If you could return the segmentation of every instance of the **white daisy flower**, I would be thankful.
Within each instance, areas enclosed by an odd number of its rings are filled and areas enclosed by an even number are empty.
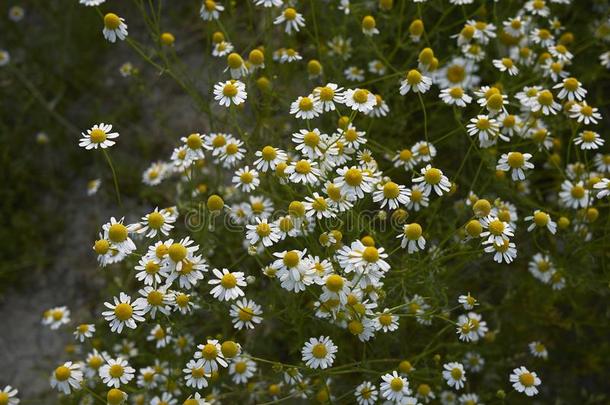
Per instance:
[[[110,140],[117,138],[120,134],[117,132],[112,132],[112,125],[101,123],[95,125],[85,133],[81,133],[82,137],[79,142],[79,146],[84,148],[87,150],[100,148],[104,149],[114,145],[117,142]]]
[[[411,223],[403,225],[403,232],[396,237],[401,239],[401,248],[407,248],[407,252],[410,254],[417,251],[425,249],[426,241],[423,235],[423,231],[421,226],[417,223]]]
[[[135,373],[135,369],[131,367],[127,361],[123,357],[118,357],[115,359],[109,358],[106,363],[99,368],[99,375],[103,382],[105,384],[109,387],[113,387],[118,388],[122,385],[128,384],[134,377]]]
[[[257,304],[252,300],[244,298],[236,301],[231,306],[229,316],[230,314],[234,328],[238,330],[247,329],[254,329],[255,325],[261,323],[263,318],[261,317],[262,313],[261,306]]]
[[[313,94],[315,99],[322,105],[323,111],[327,112],[330,111],[334,111],[336,108],[335,103],[342,103],[343,99],[343,89],[334,83],[328,83],[324,86],[318,87],[314,89]]]
[[[220,14],[224,9],[224,7],[213,0],[204,0],[200,9],[200,17],[205,21],[209,21],[218,20]]]
[[[170,230],[175,226],[171,225],[176,221],[176,217],[172,216],[169,212],[161,210],[160,212],[157,206],[154,211],[142,217],[140,224],[140,228],[135,232],[145,234],[146,237],[153,238],[159,234],[168,235]]]
[[[557,228],[557,224],[552,220],[550,215],[543,211],[539,210],[535,210],[533,215],[523,218],[527,222],[531,221],[531,223],[527,229],[529,233],[537,227],[544,228],[546,227],[551,234],[555,234]]]
[[[103,19],[104,26],[103,31],[103,35],[105,39],[112,43],[116,42],[117,37],[119,40],[123,40],[128,36],[127,26],[124,19],[113,13],[106,13]]]
[[[266,172],[270,170],[275,170],[278,164],[286,162],[287,158],[287,154],[282,150],[269,145],[267,145],[260,150],[255,152],[255,156],[259,158],[253,162],[256,169],[261,171]]]
[[[356,387],[354,394],[356,398],[358,405],[373,405],[377,403],[379,393],[375,385],[368,381],[365,381]]]
[[[81,343],[85,341],[85,339],[88,339],[92,337],[96,330],[95,325],[91,324],[79,324],[81,325],[77,326],[73,333],[73,334],[77,340],[81,342]]]
[[[565,180],[561,186],[561,190],[559,196],[563,204],[569,208],[575,209],[582,208],[586,208],[589,203],[589,190],[586,189],[582,181],[578,182],[575,184],[568,180]]]
[[[260,182],[259,175],[257,171],[249,168],[249,166],[244,166],[246,167],[238,169],[232,179],[233,184],[239,189],[246,193],[252,192],[259,186]]]
[[[255,217],[256,223],[246,225],[247,230],[246,235],[246,239],[251,245],[255,245],[260,241],[266,247],[271,246],[280,240],[280,232],[277,224],[273,222],[269,223],[266,218]]]
[[[432,84],[432,79],[426,76],[422,75],[419,71],[415,69],[411,69],[406,75],[405,79],[400,82],[400,87],[399,91],[401,95],[406,95],[410,91],[417,93],[426,93],[430,88]]]
[[[579,136],[574,139],[574,144],[579,145],[581,150],[595,150],[604,145],[605,141],[597,132],[587,130],[580,133]]]
[[[404,377],[400,376],[395,370],[390,374],[389,372],[381,376],[382,382],[380,386],[380,390],[382,398],[393,403],[402,403],[407,396],[411,394],[408,380]]]
[[[496,170],[505,171],[511,171],[511,176],[514,181],[521,181],[525,180],[525,170],[529,170],[534,168],[534,164],[528,161],[531,159],[532,155],[528,153],[523,154],[519,152],[509,152],[501,156],[496,167]]]
[[[316,369],[320,368],[325,369],[331,367],[334,361],[336,353],[338,349],[329,337],[325,336],[321,336],[318,338],[310,338],[308,342],[306,342],[302,349],[302,359],[309,368]]]
[[[585,125],[594,124],[598,124],[598,121],[602,119],[601,115],[598,108],[592,107],[588,105],[586,101],[582,101],[581,103],[575,103],[570,109],[570,117],[577,120],[580,123],[584,123]]]
[[[217,100],[221,106],[229,107],[232,105],[239,105],[245,102],[247,95],[244,83],[238,80],[230,80],[225,82],[219,82],[214,85],[214,89],[213,91],[215,100]]]
[[[582,87],[582,83],[573,77],[569,78],[565,78],[562,82],[557,84],[552,87],[555,89],[561,89],[558,94],[558,98],[561,100],[567,99],[569,101],[583,101],[587,93],[586,89]]]
[[[206,373],[211,373],[219,370],[219,366],[223,367],[227,367],[228,365],[222,352],[221,346],[218,340],[208,339],[205,344],[199,344],[194,356],[195,360],[200,359],[203,363],[203,368]]]
[[[290,35],[294,32],[299,32],[301,27],[305,27],[305,21],[304,17],[293,8],[289,7],[283,11],[281,15],[277,17],[274,21],[274,25],[285,24],[285,32]]]
[[[243,272],[231,272],[227,269],[223,267],[222,271],[218,269],[213,269],[214,275],[218,278],[209,280],[208,284],[216,286],[209,292],[212,296],[220,301],[229,301],[234,300],[241,296],[244,296],[244,291],[239,287],[243,287],[247,286]]]
[[[303,159],[291,162],[289,166],[285,168],[285,172],[289,177],[290,181],[294,183],[300,183],[314,185],[318,183],[318,179],[321,174],[320,170],[316,167],[317,163],[312,161],[308,159]]]
[[[495,67],[501,72],[507,72],[511,76],[515,76],[519,73],[519,69],[518,68],[515,64],[512,59],[508,58],[503,58],[501,59],[494,59],[492,62],[494,66]]]
[[[548,353],[547,349],[544,344],[538,341],[534,341],[528,344],[528,346],[530,352],[534,357],[541,358],[546,360],[548,357]]]
[[[125,326],[131,329],[136,329],[136,322],[144,322],[145,304],[140,300],[135,300],[132,304],[130,296],[122,292],[117,299],[116,295],[113,299],[113,304],[106,302],[104,304],[110,311],[101,312],[105,319],[105,320],[110,322],[111,332],[121,333]]]
[[[443,369],[442,375],[448,385],[453,388],[457,390],[463,388],[466,380],[466,374],[464,368],[462,364],[457,362],[451,362],[443,365],[444,371]]]
[[[400,185],[388,180],[385,184],[377,184],[377,190],[373,194],[373,202],[381,202],[381,208],[385,208],[386,204],[391,211],[397,208],[401,205],[407,205],[410,201],[410,192],[404,185]]]
[[[185,384],[187,387],[191,387],[195,389],[201,389],[207,387],[208,383],[206,377],[211,377],[211,374],[204,369],[204,361],[201,359],[197,360],[191,359],[183,370],[183,372],[185,375]]]
[[[312,119],[319,116],[323,112],[323,108],[322,103],[318,101],[311,93],[310,95],[303,97],[304,96],[299,96],[296,101],[291,103],[290,114],[294,114],[296,118],[307,119],[307,120]]]
[[[413,183],[421,183],[425,195],[429,196],[433,190],[439,197],[450,191],[451,184],[447,178],[440,169],[434,168],[429,163],[426,167],[421,169],[420,172],[422,176],[414,178]]]
[[[509,380],[512,384],[514,389],[519,392],[525,393],[526,396],[530,397],[536,395],[538,392],[537,386],[541,385],[541,381],[535,372],[531,372],[523,366],[518,368],[515,368],[509,377]]]
[[[441,90],[439,96],[443,102],[449,105],[455,105],[459,107],[464,107],[472,101],[472,97],[467,94],[462,87],[457,86],[455,87],[451,87]]]
[[[343,101],[345,105],[355,111],[358,111],[365,114],[371,111],[375,107],[376,103],[376,99],[374,94],[365,89],[347,89],[344,94]]]
[[[51,387],[69,396],[72,390],[80,390],[83,379],[83,373],[81,370],[81,365],[77,363],[66,362],[58,367],[51,373],[50,382]]]
[[[0,390],[0,402],[4,405],[18,405],[21,399],[17,398],[18,392],[18,390],[9,385],[8,385],[4,387],[4,388]]]

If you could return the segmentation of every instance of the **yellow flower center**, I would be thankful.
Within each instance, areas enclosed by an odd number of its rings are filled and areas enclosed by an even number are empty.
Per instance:
[[[519,380],[524,387],[529,387],[533,386],[535,382],[535,378],[533,374],[528,372],[529,373],[524,373],[519,376]]]
[[[446,74],[447,80],[448,80],[452,83],[459,83],[463,82],[466,76],[466,71],[464,67],[460,65],[453,65],[449,67],[448,68]]]
[[[343,278],[341,276],[334,274],[330,274],[327,278],[325,283],[327,288],[331,291],[333,292],[337,292],[341,290],[343,288],[344,282]]]
[[[201,352],[203,357],[208,360],[211,360],[216,358],[218,353],[217,348],[214,344],[210,343],[207,343],[203,348]]]
[[[518,152],[512,152],[508,154],[507,161],[510,167],[513,168],[519,168],[523,166],[525,161],[525,159],[522,153]]]
[[[538,226],[542,227],[547,225],[549,221],[549,217],[546,213],[539,211],[534,214],[534,223]]]
[[[227,58],[227,63],[230,69],[239,69],[243,64],[243,60],[239,54],[235,53],[231,53]]]
[[[400,191],[399,186],[395,183],[390,181],[385,184],[383,188],[383,194],[385,198],[390,199],[394,199],[398,197],[400,193]]]
[[[501,235],[504,231],[505,227],[503,222],[498,219],[495,219],[489,223],[489,230],[491,234],[497,236]]]
[[[149,214],[147,218],[149,226],[154,229],[159,229],[162,227],[165,222],[165,218],[161,213],[157,212],[154,212]]]
[[[352,97],[355,102],[359,104],[363,104],[367,102],[369,93],[367,90],[361,89],[359,89],[354,92]]]
[[[186,258],[187,252],[187,248],[181,244],[179,243],[174,243],[168,248],[168,253],[172,261],[176,262],[176,263],[181,261]]]
[[[148,303],[154,306],[159,306],[163,304],[164,297],[163,293],[157,290],[153,290],[148,293],[147,298]]]
[[[221,286],[226,289],[230,289],[235,288],[237,284],[237,280],[235,276],[231,273],[227,273],[222,276],[221,281]]]
[[[295,251],[290,251],[285,254],[285,255],[283,259],[283,262],[288,268],[292,268],[298,265],[300,261],[299,254]]]
[[[238,314],[238,318],[242,321],[248,321],[252,320],[254,315],[252,309],[248,307],[243,307],[239,309]]]
[[[104,25],[107,29],[112,30],[119,28],[121,21],[119,16],[113,13],[107,13],[104,17]]]
[[[121,365],[117,364],[115,364],[111,366],[109,370],[109,375],[114,378],[118,378],[122,376],[124,373],[124,369]]]
[[[433,168],[431,168],[426,171],[424,175],[424,179],[427,183],[433,185],[441,183],[442,173],[439,169]]]
[[[250,172],[245,172],[240,175],[240,179],[242,183],[247,184],[251,184],[254,179],[254,177],[252,173]]]
[[[379,260],[379,254],[378,249],[372,246],[367,246],[363,251],[362,256],[363,260],[364,260],[369,263],[373,263]]]
[[[553,97],[552,93],[548,90],[544,90],[539,93],[538,97],[538,101],[541,105],[546,106],[550,106],[553,102]]]
[[[421,226],[417,223],[413,223],[406,225],[404,228],[404,235],[410,240],[418,240],[421,236],[423,231]]]
[[[99,255],[103,255],[107,253],[110,248],[110,245],[108,241],[104,239],[100,239],[95,242],[94,247],[94,251]]]
[[[383,313],[385,314],[381,314],[378,319],[379,319],[380,324],[384,326],[390,326],[392,323],[392,319],[391,314],[387,313]]]
[[[223,95],[227,97],[234,97],[237,95],[238,91],[237,86],[236,86],[232,83],[227,83],[223,88]]]
[[[462,378],[462,371],[458,368],[453,368],[451,371],[451,375],[453,379],[458,380]]]
[[[295,9],[290,7],[285,9],[283,14],[285,19],[288,20],[293,20],[297,17],[297,13]]]
[[[353,187],[360,185],[363,179],[362,173],[359,169],[355,168],[352,168],[347,170],[344,176],[344,178],[347,184]]]
[[[130,319],[133,313],[133,309],[131,305],[127,303],[119,303],[115,308],[114,312],[116,317],[120,320],[123,321]]]
[[[126,227],[122,224],[118,223],[114,223],[116,224],[111,225],[108,232],[109,238],[111,241],[117,243],[122,242],[126,240],[128,236],[128,231]]]
[[[313,108],[313,101],[311,98],[307,97],[302,97],[300,101],[299,102],[299,109],[303,111],[311,111]]]
[[[90,138],[92,142],[98,144],[103,142],[107,139],[107,135],[106,132],[101,129],[97,128],[96,128],[92,130],[90,134]]]
[[[579,185],[575,185],[571,190],[571,196],[574,198],[578,199],[582,199],[583,198],[585,194],[585,188]]]
[[[316,132],[312,131],[308,131],[304,136],[304,144],[308,146],[313,147],[317,146],[319,143],[320,139],[319,135]]]
[[[390,387],[392,390],[397,392],[402,390],[403,389],[404,383],[402,379],[401,378],[395,377],[390,382]]]
[[[68,367],[64,366],[60,366],[55,369],[55,378],[59,381],[67,381],[71,374],[71,371]]]
[[[306,160],[299,160],[295,165],[295,171],[300,174],[306,174],[310,172],[311,170],[311,164]]]
[[[452,98],[456,99],[460,99],[463,97],[464,93],[463,89],[460,87],[454,87],[450,89],[449,94]]]
[[[312,354],[315,358],[320,359],[325,358],[328,352],[326,346],[321,343],[317,343],[319,344],[314,345],[312,349]]]
[[[419,84],[422,80],[422,76],[420,72],[414,69],[413,69],[408,72],[407,76],[407,80],[408,84],[412,85],[416,85]]]
[[[322,101],[329,101],[333,100],[335,94],[333,89],[327,86],[326,86],[319,88],[319,96]]]
[[[265,146],[262,150],[262,156],[263,160],[270,161],[274,160],[276,158],[277,154],[276,149],[271,146]]]
[[[366,30],[370,30],[375,28],[376,24],[376,23],[375,19],[372,16],[368,15],[370,16],[365,16],[362,21],[362,28]]]

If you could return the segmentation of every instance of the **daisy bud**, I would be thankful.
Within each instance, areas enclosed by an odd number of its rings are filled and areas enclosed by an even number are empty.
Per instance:
[[[188,398],[190,399],[185,400],[183,404],[184,405],[199,405],[200,402],[196,399],[192,398]]]
[[[500,389],[496,392],[496,396],[497,398],[502,400],[505,399],[506,395],[505,391]]]
[[[575,38],[574,39],[574,34],[570,32],[566,32],[562,34],[559,39],[559,43],[563,45],[569,45],[573,43]]]
[[[288,213],[292,216],[299,218],[303,217],[305,214],[305,207],[302,202],[298,201],[292,201],[289,205],[288,209]]]
[[[232,358],[238,355],[240,351],[240,348],[238,344],[234,342],[229,340],[230,341],[226,341],[221,344],[221,349],[222,353],[225,357],[226,358]]]
[[[505,171],[497,170],[496,169],[495,174],[496,179],[501,180],[505,179],[506,175],[506,173]]]
[[[218,212],[223,209],[224,205],[224,200],[219,196],[215,194],[209,197],[207,201],[207,208],[212,212]]]
[[[279,384],[272,384],[268,387],[267,391],[270,396],[276,396],[280,395],[281,389],[281,388]]]
[[[394,4],[394,1],[392,0],[379,0],[379,7],[383,10],[388,11],[392,9]]]
[[[328,402],[329,396],[328,391],[326,387],[323,387],[316,395],[316,399],[319,403],[323,404]]]
[[[232,53],[228,55],[227,60],[227,65],[228,65],[230,69],[239,69],[243,64],[244,63],[242,58],[239,54],[235,53]]]
[[[441,355],[439,354],[435,354],[433,357],[434,362],[438,364],[439,362],[440,364],[441,359]]]
[[[419,41],[419,39],[423,33],[424,31],[424,24],[422,20],[421,19],[417,19],[413,21],[412,22],[409,27],[409,31],[411,35],[411,37],[415,42]]]
[[[480,218],[489,215],[491,210],[491,205],[489,201],[485,199],[479,199],[473,206],[473,211],[475,215],[476,216]]]
[[[253,276],[249,276],[247,277],[246,278],[246,282],[250,285],[254,284],[254,283],[256,280],[257,279]]]
[[[468,235],[472,237],[478,237],[482,231],[482,227],[481,223],[477,220],[472,219],[474,220],[469,221],[466,226],[465,229]]]
[[[107,394],[107,401],[108,405],[119,405],[124,403],[127,398],[127,394],[119,389],[114,388],[110,390],[109,390]]]
[[[433,62],[434,56],[433,50],[430,48],[424,48],[420,53],[418,58],[420,63],[424,65],[429,65]]]
[[[251,64],[255,66],[260,66],[264,64],[264,53],[259,49],[255,49],[250,52],[248,59]]]
[[[168,32],[166,32],[161,34],[160,39],[161,43],[166,46],[171,46],[174,44],[175,40],[175,39],[174,35]]]
[[[364,246],[375,246],[375,243],[374,238],[368,235],[361,238],[361,241]]]
[[[267,77],[263,76],[261,76],[256,80],[256,84],[260,91],[264,92],[268,92],[269,91],[271,87],[271,83]]]
[[[313,59],[308,62],[307,66],[307,70],[310,76],[319,76],[322,72],[322,66],[318,60]]]
[[[344,130],[348,127],[349,123],[349,117],[345,116],[341,116],[338,120],[337,127]]]
[[[393,222],[399,225],[402,224],[408,219],[409,215],[407,211],[401,208],[399,208],[393,212],[391,218]]]
[[[249,246],[247,251],[248,255],[252,256],[256,256],[258,252],[257,251],[257,247],[253,245]]]
[[[591,207],[587,209],[585,216],[588,222],[590,223],[594,222],[598,219],[599,215],[599,211],[595,208],[593,207]]]
[[[410,373],[413,369],[413,367],[411,363],[407,360],[404,360],[400,362],[398,368],[401,373],[406,374]]]
[[[225,39],[224,34],[221,32],[217,32],[219,31],[215,32],[214,32],[212,36],[212,41],[215,43],[220,43],[224,41]]]
[[[561,157],[558,153],[554,153],[549,156],[548,160],[551,165],[559,166],[561,163]]]
[[[335,243],[338,245],[340,244],[343,237],[343,235],[341,231],[337,230],[332,230],[331,233],[333,237],[334,237],[337,242]]]
[[[558,225],[560,229],[566,229],[568,228],[570,224],[570,220],[566,217],[563,216],[558,219]]]

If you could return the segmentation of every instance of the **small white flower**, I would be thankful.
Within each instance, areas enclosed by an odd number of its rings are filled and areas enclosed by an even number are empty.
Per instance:
[[[537,386],[541,384],[541,380],[540,379],[535,372],[531,372],[522,366],[514,369],[510,375],[509,380],[512,384],[514,389],[519,392],[525,393],[526,396],[530,397],[536,395],[538,392]]]
[[[329,337],[325,336],[321,336],[318,338],[310,338],[308,342],[306,342],[302,349],[302,359],[309,368],[316,369],[320,368],[325,369],[331,367],[334,361],[337,350],[337,348]]]

